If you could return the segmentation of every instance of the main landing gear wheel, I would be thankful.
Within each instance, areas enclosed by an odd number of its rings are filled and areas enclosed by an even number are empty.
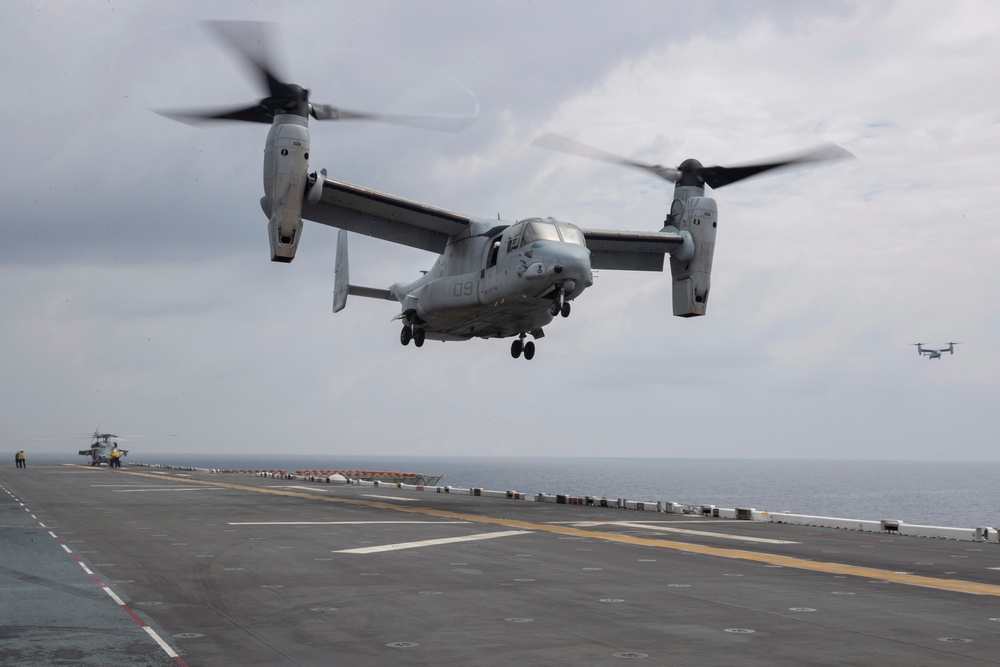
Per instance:
[[[561,310],[560,306],[558,302],[553,302],[549,308],[550,315],[554,317],[560,314]]]
[[[564,302],[560,310],[561,316],[566,319],[569,315],[571,310],[571,306],[569,302]]]
[[[535,344],[531,341],[525,342],[522,337],[512,342],[511,349],[511,354],[514,359],[519,358],[523,353],[525,360],[530,360],[534,357],[535,351]]]
[[[422,347],[425,340],[425,330],[417,328],[412,325],[404,325],[400,334],[400,341],[402,345],[407,346],[412,339],[416,347]]]

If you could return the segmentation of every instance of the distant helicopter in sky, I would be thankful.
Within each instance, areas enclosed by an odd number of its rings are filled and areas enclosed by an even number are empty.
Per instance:
[[[938,349],[923,348],[922,343],[911,344],[918,347],[918,354],[922,356],[925,355],[930,359],[941,359],[942,353],[947,352],[953,355],[954,353],[954,346],[962,343],[958,342],[948,342],[948,348]]]

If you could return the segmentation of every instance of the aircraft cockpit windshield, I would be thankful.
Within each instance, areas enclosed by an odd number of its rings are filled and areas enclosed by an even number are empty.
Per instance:
[[[579,228],[574,225],[566,223],[560,223],[558,228],[564,242],[571,243],[583,246],[586,246],[585,238],[583,232]]]
[[[522,226],[519,236],[516,232],[511,234],[512,238],[521,237],[514,247],[518,247],[540,240],[559,241],[586,246],[584,236],[580,229],[573,225],[565,223],[559,223],[550,218],[545,221],[537,217],[519,222],[517,226]]]

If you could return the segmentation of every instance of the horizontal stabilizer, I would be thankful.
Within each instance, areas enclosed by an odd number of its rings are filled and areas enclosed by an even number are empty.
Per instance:
[[[388,289],[367,287],[352,285],[348,285],[348,293],[352,295],[370,298],[382,299],[394,301],[396,300]]]

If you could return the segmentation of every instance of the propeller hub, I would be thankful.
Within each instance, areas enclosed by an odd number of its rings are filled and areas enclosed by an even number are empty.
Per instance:
[[[705,182],[701,174],[703,167],[702,163],[696,159],[691,158],[684,160],[677,169],[681,172],[681,176],[675,185],[679,186],[687,186],[704,187]]]

